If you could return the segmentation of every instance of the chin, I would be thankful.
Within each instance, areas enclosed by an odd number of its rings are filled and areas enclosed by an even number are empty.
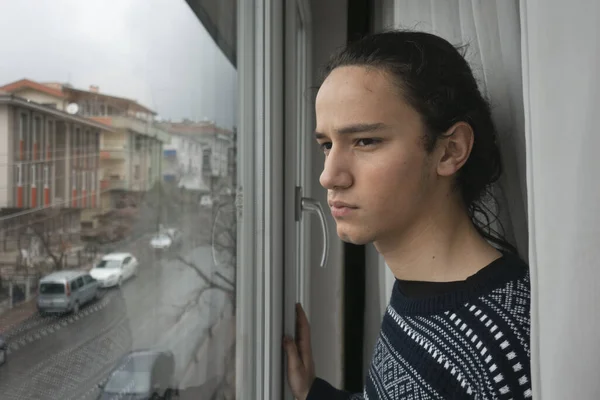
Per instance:
[[[352,231],[345,229],[341,229],[338,227],[337,233],[340,239],[344,242],[357,245],[364,245],[373,242],[373,238],[369,235],[364,232],[360,232]]]

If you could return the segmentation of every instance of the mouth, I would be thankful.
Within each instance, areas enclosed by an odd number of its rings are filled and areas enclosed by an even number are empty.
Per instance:
[[[329,203],[333,217],[336,218],[347,216],[351,214],[353,212],[359,208],[357,207],[346,203],[340,202],[331,202]]]

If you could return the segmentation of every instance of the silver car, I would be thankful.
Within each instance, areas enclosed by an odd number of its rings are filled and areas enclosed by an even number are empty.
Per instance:
[[[37,307],[40,313],[61,313],[70,312],[77,313],[81,306],[99,297],[99,283],[86,272],[77,270],[65,270],[63,271],[55,272],[41,279],[39,285],[37,303]]]

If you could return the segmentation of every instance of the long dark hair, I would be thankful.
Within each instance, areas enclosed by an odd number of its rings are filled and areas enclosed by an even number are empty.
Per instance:
[[[344,66],[362,66],[382,69],[394,77],[406,101],[420,113],[426,129],[424,144],[426,151],[432,152],[439,138],[454,124],[461,121],[470,124],[474,133],[474,143],[469,158],[457,174],[456,184],[474,226],[483,237],[500,249],[516,253],[516,248],[507,241],[502,233],[493,229],[492,224],[497,223],[502,226],[497,215],[497,203],[492,192],[492,186],[500,178],[503,169],[500,151],[497,142],[497,132],[493,121],[489,104],[479,90],[477,82],[467,61],[461,51],[465,48],[456,48],[443,38],[429,33],[403,30],[396,30],[369,35],[349,44],[331,58],[325,69],[326,76],[336,68]]]

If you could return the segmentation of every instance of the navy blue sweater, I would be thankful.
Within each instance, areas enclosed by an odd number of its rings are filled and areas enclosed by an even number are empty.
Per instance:
[[[396,281],[388,308],[383,319],[380,334],[375,347],[363,394],[353,394],[335,389],[325,381],[316,379],[306,400],[369,399],[417,400],[432,399],[524,399],[532,397],[530,378],[530,286],[528,266],[515,256],[506,254],[466,280],[461,282],[435,283]]]

